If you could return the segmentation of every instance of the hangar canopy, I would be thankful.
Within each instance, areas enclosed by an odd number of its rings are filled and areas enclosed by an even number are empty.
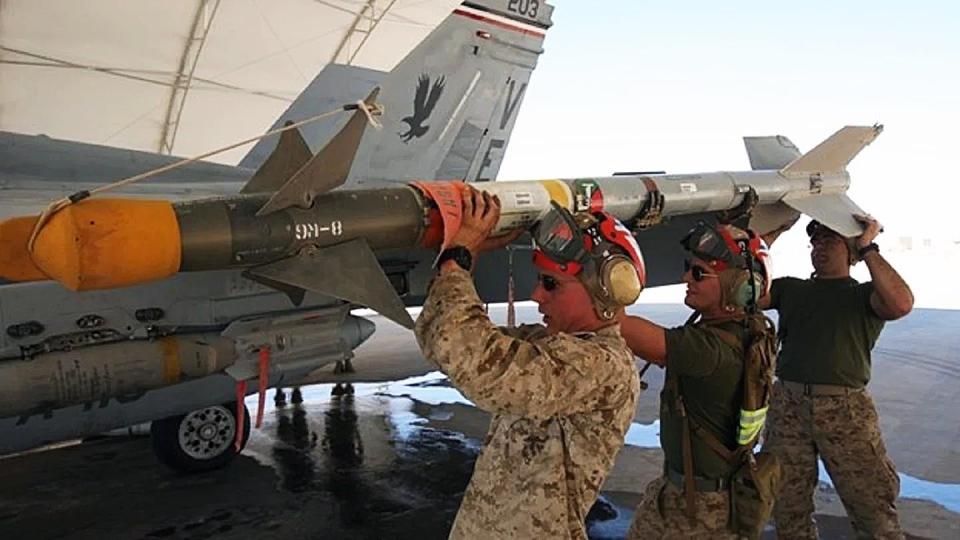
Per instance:
[[[264,132],[325,65],[332,62],[388,71],[451,12],[458,0],[141,0],[133,3],[123,0],[1,0],[0,5],[0,130],[25,133],[183,156],[195,155]],[[236,163],[248,149],[240,148],[212,158],[223,163]]]

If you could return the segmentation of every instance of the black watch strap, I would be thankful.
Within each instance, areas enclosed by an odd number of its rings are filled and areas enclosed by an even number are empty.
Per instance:
[[[868,245],[858,249],[858,255],[861,260],[866,256],[866,254],[872,251],[879,253],[879,246],[875,243],[870,243]]]
[[[453,246],[442,251],[437,259],[436,265],[438,269],[446,260],[452,260],[457,263],[460,267],[469,272],[472,269],[473,257],[470,251],[466,248],[462,246]]]

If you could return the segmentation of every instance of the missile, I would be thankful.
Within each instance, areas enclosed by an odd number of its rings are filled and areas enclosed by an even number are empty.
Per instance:
[[[18,416],[35,410],[59,408],[84,403],[91,403],[118,396],[131,395],[220,372],[237,360],[233,341],[215,334],[199,335],[166,336],[154,341],[128,341],[37,355],[28,362],[7,362],[0,364],[0,386],[3,390],[0,400],[0,417]]]
[[[401,324],[412,328],[412,321],[378,262],[377,252],[389,249],[435,248],[449,244],[459,225],[463,182],[417,182],[381,189],[331,191],[346,180],[366,121],[359,111],[322,151],[311,157],[295,130],[284,132],[275,151],[244,189],[235,196],[178,202],[91,197],[65,207],[40,226],[31,249],[26,245],[38,218],[28,216],[0,222],[0,277],[9,281],[54,280],[75,291],[117,288],[165,278],[175,273],[245,267],[247,277],[288,292],[296,302],[306,289],[368,307]],[[863,212],[845,194],[850,182],[845,166],[860,150],[875,139],[883,127],[847,126],[807,153],[776,169],[673,175],[658,174],[551,180],[481,182],[470,185],[501,200],[501,217],[494,234],[532,225],[555,203],[572,211],[605,210],[635,229],[685,214],[726,211],[740,207],[750,194],[757,206],[751,225],[763,233],[791,224],[802,211],[848,236],[861,231],[850,214]],[[753,148],[752,161],[770,153],[769,144],[787,140],[780,137]]]
[[[28,361],[0,362],[0,418],[35,414],[81,404],[105,403],[111,398],[140,395],[149,391],[223,372],[242,380],[253,378],[257,373],[245,359],[243,346],[263,341],[261,325],[271,324],[276,328],[282,328],[283,335],[298,338],[288,339],[286,347],[273,349],[274,361],[285,364],[288,369],[295,369],[298,363],[313,365],[318,358],[333,361],[346,357],[374,332],[374,324],[366,319],[347,314],[338,308],[272,318],[270,323],[243,320],[235,322],[222,333],[197,333],[170,335],[151,340],[131,340],[65,350],[45,351],[32,355]]]

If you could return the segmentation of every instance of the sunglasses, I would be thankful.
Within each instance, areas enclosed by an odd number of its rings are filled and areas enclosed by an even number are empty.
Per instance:
[[[717,277],[717,274],[710,272],[705,268],[701,266],[693,264],[688,260],[684,260],[684,274],[690,272],[693,278],[696,282],[700,282],[709,277]]]
[[[817,232],[812,236],[810,237],[809,241],[811,245],[821,244],[826,243],[839,242],[844,241],[842,237],[836,234],[829,232]]]
[[[537,277],[540,283],[544,290],[548,292],[552,292],[557,289],[558,285],[557,281],[554,277],[545,274],[541,274]]]

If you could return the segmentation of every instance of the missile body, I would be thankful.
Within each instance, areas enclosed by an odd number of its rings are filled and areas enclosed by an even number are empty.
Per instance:
[[[256,377],[256,370],[248,360],[256,355],[249,352],[266,343],[273,342],[272,362],[288,373],[305,373],[319,366],[349,358],[352,350],[371,336],[375,328],[369,320],[347,314],[341,307],[319,311],[236,321],[221,333],[193,333],[169,335],[152,340],[130,340],[37,353],[27,360],[0,361],[0,418],[36,414],[71,406],[102,404],[112,398],[138,396],[146,392],[224,372],[239,374],[242,379]]]
[[[219,372],[233,363],[237,357],[233,340],[215,334],[167,336],[154,341],[129,341],[41,354],[28,361],[0,362],[0,418],[28,414],[35,410],[59,408],[84,403],[92,403],[118,396],[131,395]]]
[[[269,195],[251,195],[232,198],[192,201],[172,205],[179,231],[181,255],[180,272],[254,266],[292,255],[309,246],[320,248],[357,238],[364,238],[372,250],[416,246],[423,235],[425,227],[424,200],[416,191],[408,186],[381,190],[332,192],[318,198],[310,208],[291,207],[259,217],[255,214],[269,200]]]
[[[333,191],[316,197],[308,208],[294,206],[257,216],[270,194],[252,194],[175,203],[129,199],[88,199],[62,209],[40,231],[32,253],[24,252],[0,270],[0,276],[15,282],[45,277],[56,280],[73,290],[93,290],[127,286],[167,277],[176,272],[259,266],[292,256],[306,249],[322,249],[361,238],[372,250],[437,247],[452,225],[442,211],[441,189],[459,198],[461,182],[435,182],[386,189]],[[503,208],[495,234],[532,224],[549,209],[551,200],[572,211],[603,209],[629,225],[655,211],[663,217],[736,208],[749,187],[758,194],[760,205],[774,203],[793,193],[810,191],[809,181],[786,179],[775,171],[751,171],[747,172],[478,183],[472,186],[498,196]],[[25,245],[31,219],[18,217],[0,225],[0,234],[7,233],[1,243]],[[817,190],[842,193],[850,183],[846,172],[821,178]],[[25,257],[36,265],[28,272],[19,271]]]

